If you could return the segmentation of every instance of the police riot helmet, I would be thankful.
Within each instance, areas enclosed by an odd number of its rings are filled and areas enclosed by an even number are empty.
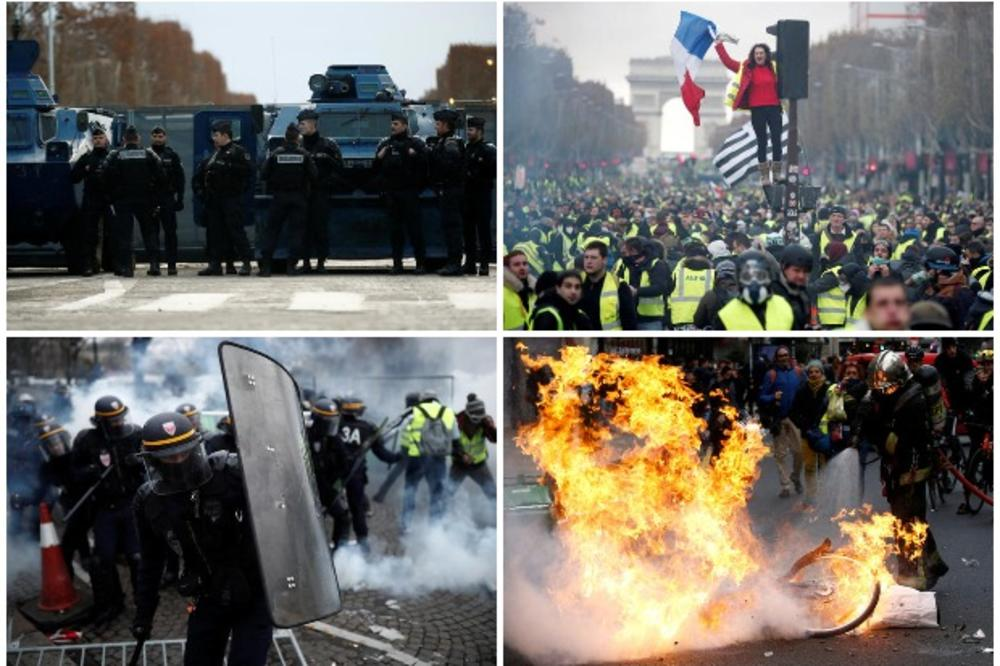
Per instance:
[[[72,443],[68,432],[59,424],[51,421],[41,425],[38,430],[38,438],[39,444],[48,459],[58,458],[68,454]]]
[[[311,406],[310,411],[312,422],[312,428],[313,434],[321,436],[331,436],[335,433],[339,424],[340,416],[340,411],[336,403],[329,398],[321,397],[314,401]]]
[[[941,273],[950,274],[954,273],[959,270],[960,263],[958,255],[950,248],[942,246],[936,246],[927,250],[924,259],[924,265],[926,269],[937,271]]]
[[[338,399],[339,412],[345,416],[350,416],[359,418],[363,415],[366,408],[365,402],[355,395],[349,394]]]
[[[896,352],[884,350],[869,364],[867,382],[870,389],[879,395],[888,396],[893,394],[897,391],[911,378],[912,374],[908,366]]]
[[[91,421],[105,437],[112,440],[120,438],[126,434],[128,407],[117,397],[113,395],[101,396],[95,403],[94,414]]]
[[[220,418],[216,425],[217,430],[226,434],[233,434],[233,424],[232,420],[231,415],[227,413],[227,414]]]
[[[14,408],[14,413],[25,418],[34,418],[37,413],[37,405],[33,396],[27,393],[22,393],[17,396]]]
[[[142,428],[142,441],[143,457],[154,494],[167,495],[195,490],[210,480],[212,475],[201,435],[188,418],[175,412],[165,412],[150,418]]]
[[[772,280],[770,264],[764,254],[758,251],[752,250],[742,253],[739,257],[739,264],[738,277],[741,298],[748,304],[755,305],[765,302],[770,296],[770,285]]]
[[[199,432],[203,431],[200,416],[200,411],[197,406],[191,403],[184,403],[176,407],[174,411],[188,418]]]
[[[786,246],[781,254],[781,267],[785,268],[790,266],[804,269],[807,271],[811,271],[813,267],[813,256],[811,252],[799,244],[793,244]]]

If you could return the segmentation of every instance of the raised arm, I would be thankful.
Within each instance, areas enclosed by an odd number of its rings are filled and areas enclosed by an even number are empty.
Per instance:
[[[740,62],[730,57],[726,50],[722,41],[717,41],[715,44],[715,48],[720,60],[727,68],[733,72],[738,72],[740,66]]]

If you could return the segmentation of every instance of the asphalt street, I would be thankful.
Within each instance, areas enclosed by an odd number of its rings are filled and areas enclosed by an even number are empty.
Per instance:
[[[252,276],[197,277],[201,264],[180,264],[178,276],[147,277],[145,264],[138,265],[135,278],[120,278],[107,274],[85,278],[51,270],[19,269],[7,272],[7,330],[442,330],[496,330],[496,276],[441,277],[433,274],[418,276],[411,273],[412,261],[408,260],[407,273],[397,276],[389,275],[390,261],[331,262],[327,273],[296,276],[277,274],[268,279]]]
[[[991,664],[994,656],[983,649],[993,649],[993,509],[987,505],[975,516],[955,515],[963,494],[957,490],[947,496],[947,503],[928,516],[940,553],[951,570],[934,587],[940,618],[940,629],[878,630],[844,635],[831,639],[763,640],[706,651],[685,651],[635,663],[647,664],[712,666],[779,665],[839,666],[846,663],[853,666],[918,665],[934,663],[963,664]],[[755,532],[763,543],[773,544],[792,531],[809,534],[817,546],[824,536],[836,537],[836,531],[826,519],[801,510],[800,497],[778,498],[778,476],[774,459],[769,456],[763,460],[761,474],[748,507]],[[509,441],[505,446],[505,478],[532,474],[533,464]],[[877,464],[867,467],[863,498],[879,511],[888,511],[888,505],[880,495]],[[504,663],[517,666],[544,662],[532,662],[505,644]],[[978,629],[986,634],[980,642],[969,639]],[[821,476],[820,497],[824,495]]]

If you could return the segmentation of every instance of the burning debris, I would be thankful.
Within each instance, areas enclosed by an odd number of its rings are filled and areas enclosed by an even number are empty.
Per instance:
[[[531,372],[544,369],[550,380],[539,388],[537,421],[519,429],[515,443],[537,463],[553,492],[559,560],[546,569],[543,582],[549,601],[564,618],[586,618],[602,644],[595,647],[602,658],[636,659],[679,649],[707,648],[767,636],[835,635],[861,626],[874,610],[880,593],[894,583],[886,561],[893,555],[914,558],[920,554],[927,527],[921,523],[908,530],[889,513],[874,513],[869,506],[836,514],[830,534],[840,543],[835,547],[829,540],[804,557],[764,543],[753,533],[746,506],[767,449],[759,424],[739,421],[736,408],[724,407],[731,422],[718,455],[710,460],[700,455],[706,425],[691,409],[700,396],[684,383],[682,368],[664,365],[655,355],[636,360],[603,354],[591,355],[585,347],[564,347],[558,357],[530,357],[522,346],[522,361]],[[534,618],[523,618],[514,625],[523,626]]]

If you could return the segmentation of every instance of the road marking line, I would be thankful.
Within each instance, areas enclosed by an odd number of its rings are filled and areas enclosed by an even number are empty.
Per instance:
[[[352,292],[311,292],[299,291],[294,293],[288,308],[290,310],[311,310],[333,312],[354,312],[364,310],[365,295]]]
[[[93,278],[76,277],[78,278],[68,278],[52,281],[54,282],[43,282],[32,284],[14,286],[10,286],[10,280],[8,277],[8,284],[7,291],[12,292],[32,289],[53,287],[57,285],[78,282],[85,280],[90,280]]]
[[[196,293],[187,293],[173,294],[159,298],[148,303],[132,308],[132,311],[148,312],[153,311],[178,312],[202,312],[219,307],[234,294],[230,293]]]
[[[448,294],[448,299],[456,309],[482,309],[495,310],[496,306],[496,297],[495,293],[487,292],[453,292]]]
[[[123,286],[122,282],[118,280],[108,280],[104,281],[104,292],[87,297],[52,308],[56,311],[73,311],[86,309],[96,305],[120,298],[122,296],[135,286],[136,280],[133,279],[127,282],[127,286]]]
[[[424,662],[412,656],[398,650],[389,643],[381,641],[322,622],[317,621],[305,625],[306,627],[325,634],[378,650],[391,659],[408,666],[433,666],[427,662]]]

